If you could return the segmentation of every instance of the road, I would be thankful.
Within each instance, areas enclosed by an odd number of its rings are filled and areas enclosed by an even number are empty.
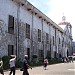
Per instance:
[[[30,75],[75,75],[75,62],[73,63],[62,63],[58,64],[50,65],[47,66],[47,70],[45,70],[44,71],[43,66],[39,67],[34,67],[36,68],[30,69],[28,70]],[[18,70],[16,70],[16,75],[22,75],[22,71]],[[7,71],[3,73],[6,75],[9,75],[9,71]]]

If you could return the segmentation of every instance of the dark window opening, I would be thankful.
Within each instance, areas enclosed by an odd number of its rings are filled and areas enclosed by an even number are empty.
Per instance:
[[[49,35],[50,34],[46,33],[46,42],[48,45],[49,41]]]
[[[10,15],[9,14],[9,18],[8,22],[9,20],[8,25],[8,33],[13,34],[14,34],[14,17]]]
[[[46,55],[47,59],[51,59],[51,51],[47,51],[47,57]]]
[[[60,37],[59,39],[59,45],[60,43]]]
[[[54,35],[53,37],[53,46],[54,44]]]
[[[26,38],[30,39],[30,25],[26,23]]]
[[[69,53],[67,49],[67,58],[69,55]]]
[[[54,51],[54,58],[56,58],[56,51]]]
[[[44,54],[43,50],[39,50],[39,58],[42,59],[43,59],[44,55]]]
[[[30,48],[27,48],[27,51],[28,59],[30,59]]]
[[[8,45],[8,56],[15,54],[14,53],[14,46],[12,45]]]
[[[60,59],[62,57],[60,53],[59,56]]]
[[[41,31],[42,30],[38,29],[38,41],[41,42]]]

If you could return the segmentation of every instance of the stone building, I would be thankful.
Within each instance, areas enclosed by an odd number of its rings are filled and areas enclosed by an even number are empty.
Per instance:
[[[62,18],[62,22],[59,23],[59,26],[64,30],[63,37],[63,41],[64,41],[63,45],[64,43],[63,48],[64,51],[63,51],[66,57],[70,55],[72,55],[72,39],[73,41],[72,36],[72,25],[70,24],[71,23],[66,21],[66,17],[64,15]]]
[[[75,41],[73,41],[72,44],[72,55],[74,55],[75,57]]]
[[[33,55],[37,55],[40,58],[45,58],[47,56],[52,58],[56,58],[57,56],[57,58],[67,56],[66,52],[65,51],[66,47],[65,47],[67,43],[66,42],[65,40],[66,36],[67,36],[67,40],[70,41],[70,46],[67,46],[68,52],[70,48],[68,47],[71,47],[71,41],[72,41],[69,36],[66,35],[65,36],[65,31],[59,26],[44,14],[30,3],[28,1],[24,0],[0,0],[0,54],[1,58],[3,56],[7,56],[12,54],[16,54],[18,58],[23,58],[25,54],[28,54],[30,60]]]

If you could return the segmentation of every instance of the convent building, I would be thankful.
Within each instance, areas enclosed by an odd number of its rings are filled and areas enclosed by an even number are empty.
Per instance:
[[[31,60],[31,59],[33,55],[37,55],[37,57],[42,59],[43,58],[47,57],[47,56],[51,58],[58,58],[67,56],[72,54],[72,31],[71,33],[72,28],[71,25],[66,25],[65,31],[64,29],[63,29],[58,25],[54,22],[48,17],[38,9],[30,3],[28,1],[24,0],[0,0],[0,57],[4,56],[8,56],[12,54],[16,54],[18,58],[23,58],[25,54],[27,54],[30,60]]]

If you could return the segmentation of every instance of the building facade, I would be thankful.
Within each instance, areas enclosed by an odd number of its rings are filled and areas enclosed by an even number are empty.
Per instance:
[[[58,25],[64,30],[64,35],[63,33],[64,38],[63,36],[64,45],[63,49],[65,53],[64,52],[65,56],[73,55],[72,54],[72,39],[73,41],[72,36],[72,26],[69,21],[68,23],[66,20],[66,16],[64,16],[63,15],[62,20]]]
[[[75,57],[75,41],[73,41],[72,44],[72,55],[74,55]]]
[[[44,58],[48,56],[48,57],[55,58],[63,57],[67,56],[67,48],[70,53],[70,49],[72,40],[68,35],[66,35],[64,30],[59,26],[55,23],[49,18],[39,10],[30,3],[28,1],[24,0],[0,0],[0,54],[1,58],[3,56],[7,56],[12,54],[16,54],[18,58],[23,58],[25,54],[28,54],[28,56],[30,60],[33,55],[37,55],[39,59],[40,58]],[[67,46],[66,42],[69,41],[70,42],[69,46]],[[66,41],[66,38],[68,40]]]

